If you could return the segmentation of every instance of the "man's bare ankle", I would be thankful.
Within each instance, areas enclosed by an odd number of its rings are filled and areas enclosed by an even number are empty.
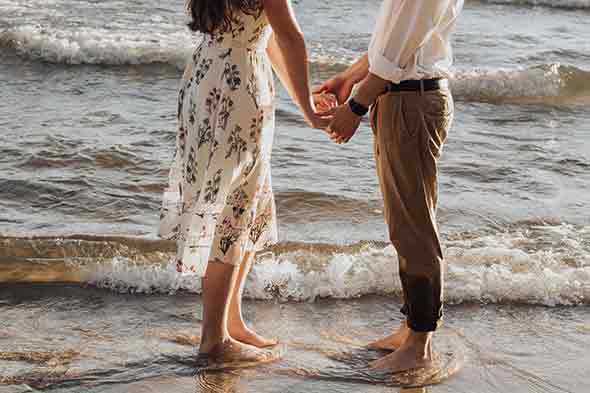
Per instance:
[[[417,360],[423,360],[427,361],[432,359],[432,342],[433,332],[419,332],[411,331],[403,346],[412,352],[414,352]]]
[[[408,337],[408,340],[412,342],[419,343],[427,343],[432,340],[432,339],[434,332],[420,332],[410,329],[410,333]]]

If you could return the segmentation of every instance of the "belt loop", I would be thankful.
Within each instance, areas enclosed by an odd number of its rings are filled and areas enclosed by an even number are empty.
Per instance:
[[[424,95],[425,89],[424,84],[424,80],[421,79],[420,82],[420,94],[421,96]]]

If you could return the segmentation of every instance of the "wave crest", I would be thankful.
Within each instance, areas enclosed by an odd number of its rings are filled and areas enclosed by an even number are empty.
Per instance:
[[[182,68],[194,45],[193,38],[187,33],[147,34],[117,33],[112,31],[87,28],[82,28],[74,30],[57,30],[32,26],[23,26],[0,33],[0,46],[12,48],[21,56],[52,63],[60,64],[119,65],[168,64],[178,68]]]
[[[117,33],[92,29],[78,29],[74,31],[44,29],[36,26],[24,26],[0,33],[0,47],[12,47],[20,56],[57,64],[126,65],[137,65],[162,64],[171,66],[181,70],[199,38],[188,33],[179,32],[170,34],[153,34],[147,37],[143,34]],[[471,101],[498,101],[545,102],[556,103],[550,98],[590,96],[590,72],[558,64],[548,64],[542,66],[519,69],[494,70],[476,69],[457,71],[451,82],[455,96],[459,99]],[[333,59],[312,56],[312,68],[318,71],[331,74],[344,69],[346,64],[337,62]],[[582,100],[585,105],[588,100]]]
[[[446,300],[451,303],[476,302],[558,305],[590,304],[590,227],[577,228],[569,225],[539,225],[502,233],[483,235],[465,234],[445,242],[446,256]],[[181,290],[200,293],[200,279],[192,274],[176,272],[172,260],[173,244],[161,241],[124,238],[78,237],[69,238],[0,238],[4,251],[0,255],[0,281],[39,282],[49,281],[87,283],[120,292],[171,293]],[[401,286],[397,274],[398,268],[395,250],[385,243],[365,242],[347,246],[290,242],[278,244],[267,253],[259,255],[248,280],[246,296],[256,299],[276,299],[282,301],[308,301],[325,297],[346,299],[371,294],[401,294]]]

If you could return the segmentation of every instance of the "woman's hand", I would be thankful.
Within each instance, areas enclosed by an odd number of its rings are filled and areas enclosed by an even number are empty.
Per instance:
[[[326,131],[333,118],[332,111],[337,107],[337,103],[334,107],[333,104],[335,99],[326,94],[322,98],[322,95],[311,95],[305,105],[303,105],[302,110],[305,120],[310,127],[315,129],[319,129]],[[329,107],[330,109],[324,111],[322,107]]]
[[[330,79],[325,82],[320,86],[314,89],[314,94],[328,94],[335,95],[339,104],[342,104],[347,101],[351,94],[354,86],[356,82],[353,78],[348,77],[343,74],[339,74],[334,77]]]
[[[306,123],[312,128],[322,130],[329,134],[331,134],[327,130],[332,120],[332,116],[326,116],[315,113],[311,113],[313,114],[306,115],[305,118]]]
[[[329,112],[337,107],[338,107],[338,101],[337,97],[333,94],[329,93],[317,93],[312,95],[315,108],[318,113],[324,113]]]

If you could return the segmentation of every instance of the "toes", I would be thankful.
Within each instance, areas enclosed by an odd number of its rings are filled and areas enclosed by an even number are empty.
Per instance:
[[[258,348],[266,348],[276,346],[279,342],[277,338],[269,339],[265,338],[251,331],[249,331],[243,334],[238,334],[232,335],[233,338],[240,342],[245,344],[254,346]]]
[[[279,340],[275,338],[271,339],[267,339],[261,338],[261,343],[263,343],[263,346],[266,347],[271,347],[275,346],[279,344]]]

